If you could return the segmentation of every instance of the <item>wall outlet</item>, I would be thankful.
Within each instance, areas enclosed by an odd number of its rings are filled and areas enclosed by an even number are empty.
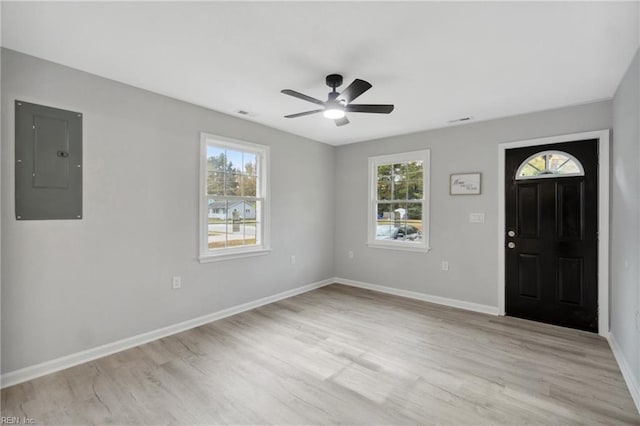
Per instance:
[[[296,263],[296,257],[295,255],[291,255],[290,257],[290,261],[291,265],[295,265]]]
[[[180,276],[173,276],[172,279],[172,288],[175,289],[180,289],[182,285]]]
[[[351,249],[349,252],[348,250],[348,257],[349,259],[353,259],[354,257],[354,253]]]
[[[449,265],[448,261],[442,261],[441,264],[441,270],[444,271],[449,271]]]

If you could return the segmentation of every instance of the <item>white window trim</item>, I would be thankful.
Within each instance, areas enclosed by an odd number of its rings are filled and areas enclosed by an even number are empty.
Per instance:
[[[199,203],[198,221],[199,225],[199,252],[198,259],[200,263],[222,261],[267,254],[271,252],[270,243],[270,168],[269,164],[270,148],[266,146],[207,133],[201,131],[200,144]],[[260,181],[260,193],[263,199],[262,204],[263,211],[262,218],[262,243],[258,245],[222,249],[217,252],[208,251],[208,200],[206,183],[207,179],[207,163],[206,154],[208,141],[214,142],[219,146],[236,149],[241,147],[242,151],[256,153],[260,158],[260,173],[262,173]]]
[[[417,252],[426,252],[430,250],[429,244],[431,231],[430,222],[430,150],[426,149],[424,150],[370,157],[368,158],[368,176],[369,184],[367,246],[373,248],[377,248]],[[423,233],[422,243],[399,241],[394,241],[376,240],[375,236],[377,221],[377,209],[375,205],[377,196],[377,182],[376,177],[378,165],[402,162],[420,161],[423,160],[423,196],[422,205],[423,227],[429,232]]]

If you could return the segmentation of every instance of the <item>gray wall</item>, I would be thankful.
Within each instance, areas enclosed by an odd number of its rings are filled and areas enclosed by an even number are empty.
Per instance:
[[[2,50],[2,372],[7,372],[183,321],[333,276],[334,148],[282,132],[8,50]],[[197,263],[199,144],[200,130],[271,146],[272,232],[272,253],[265,256],[205,264]],[[14,99],[84,112],[84,219],[79,221],[16,221],[14,217],[13,164]],[[183,277],[183,289],[175,291],[170,288],[173,274]],[[291,265],[289,255],[297,255],[297,265]]]
[[[612,127],[612,102],[601,102],[360,143],[335,148],[5,49],[2,53],[2,198],[2,372],[7,372],[148,331],[334,276],[497,307],[497,255],[498,143]],[[272,148],[272,253],[266,256],[206,264],[197,263],[197,207],[199,131],[266,144]],[[13,209],[13,99],[17,99],[84,112],[84,220],[16,222]],[[367,186],[367,160],[368,156],[422,149],[431,148],[431,251],[425,254],[366,248]],[[612,325],[630,361],[638,357],[637,335],[630,329],[638,298],[637,285],[640,235],[625,233],[629,222],[638,230],[638,192],[640,188],[637,117],[638,57],[613,100],[616,131],[613,144],[613,262],[622,262],[614,254],[627,253],[629,268],[622,273],[617,263],[613,265]],[[450,197],[447,192],[450,172],[482,172],[482,195]],[[486,224],[469,224],[468,213],[485,212]],[[171,290],[171,275],[183,276],[183,290]],[[449,260],[450,272],[440,272],[440,261]],[[290,265],[289,255],[297,255],[297,265]],[[353,260],[347,257],[349,249],[355,252]]]
[[[602,129],[611,127],[611,102],[600,102],[591,104],[529,114],[389,138],[338,147],[336,159],[336,235],[335,264],[338,277],[497,307],[498,303],[498,245],[497,241],[498,193],[498,143]],[[431,149],[431,252],[419,253],[367,248],[367,160],[368,156],[424,149]],[[458,172],[482,172],[482,194],[478,196],[449,196],[449,174]],[[470,224],[468,218],[471,212],[485,213],[485,224]],[[443,260],[449,261],[449,272],[443,272],[440,267]],[[346,255],[352,249],[355,255],[352,260]]]
[[[611,334],[622,350],[627,363],[636,379],[640,379],[640,342],[635,317],[640,306],[640,166],[640,49],[619,86],[613,101],[613,114],[614,132],[612,148],[611,209]]]

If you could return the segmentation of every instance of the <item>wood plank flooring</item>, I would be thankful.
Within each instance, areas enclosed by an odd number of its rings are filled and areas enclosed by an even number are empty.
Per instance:
[[[640,418],[606,340],[595,335],[516,319],[484,315],[340,285],[332,285],[88,363],[2,390],[2,415],[32,418],[39,424],[457,424],[640,424]]]

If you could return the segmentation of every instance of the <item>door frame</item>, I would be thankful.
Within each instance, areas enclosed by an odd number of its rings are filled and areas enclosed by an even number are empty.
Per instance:
[[[505,213],[505,157],[507,149],[576,141],[590,139],[598,139],[598,284],[598,334],[607,338],[609,334],[609,230],[610,135],[610,129],[605,129],[594,131],[501,143],[498,146],[498,315],[505,316],[505,294],[506,290],[505,263]]]

